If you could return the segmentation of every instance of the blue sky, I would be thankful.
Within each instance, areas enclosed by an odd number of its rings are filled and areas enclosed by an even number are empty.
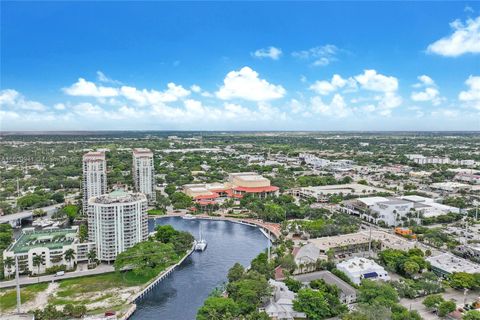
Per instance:
[[[182,2],[174,3],[152,2],[82,2],[1,2],[1,39],[0,130],[7,130],[176,129],[195,130],[480,130],[480,4],[475,2],[339,2],[274,3],[270,2],[223,3],[219,2]]]

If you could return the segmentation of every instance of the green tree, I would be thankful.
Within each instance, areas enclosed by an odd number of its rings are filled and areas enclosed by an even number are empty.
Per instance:
[[[290,277],[289,277],[285,279],[284,282],[290,291],[297,292],[303,287],[303,286],[302,282]]]
[[[64,252],[64,258],[70,265],[71,263],[71,261],[74,260],[75,256],[75,251],[73,249],[69,249]],[[71,268],[71,265],[70,266]]]
[[[476,280],[474,275],[464,272],[458,272],[450,275],[449,279],[450,281],[450,285],[455,288],[460,289],[468,288],[470,289],[476,286]]]
[[[37,275],[41,274],[40,273],[40,266],[45,263],[45,260],[43,256],[41,255],[34,255],[32,261],[34,267],[37,267]]]
[[[274,268],[273,264],[268,261],[268,257],[267,253],[263,252],[258,255],[251,262],[251,270],[256,271],[261,274],[268,278],[273,278]]]
[[[228,271],[228,273],[227,277],[229,282],[232,282],[240,280],[244,275],[245,271],[244,267],[239,263],[235,263],[233,267]]]
[[[97,254],[95,250],[93,249],[91,250],[87,253],[87,257],[90,264],[91,263],[95,261],[97,257]]]
[[[324,292],[314,290],[307,288],[298,291],[297,297],[293,302],[293,306],[294,310],[305,313],[308,319],[315,320],[319,320],[328,318],[333,316],[336,314],[333,314],[327,299]]]
[[[80,242],[85,242],[87,240],[88,236],[88,228],[86,224],[81,224],[79,227],[79,238]]]
[[[480,320],[480,311],[475,310],[471,310],[467,312],[466,312],[462,319],[465,320]]]
[[[445,301],[441,303],[440,304],[438,307],[438,315],[442,317],[446,316],[448,314],[456,309],[456,305],[455,302],[451,301]]]
[[[150,241],[138,243],[125,251],[117,255],[114,265],[116,271],[120,271],[127,267],[131,267],[135,274],[147,277],[152,277],[165,268],[177,261],[179,257],[175,252],[173,244],[169,243],[167,244]]]
[[[418,273],[420,269],[420,267],[416,262],[408,260],[408,261],[405,262],[403,266],[404,271],[409,275],[412,275]]]
[[[372,280],[363,280],[361,285],[359,289],[358,300],[360,302],[368,303],[372,304],[375,302],[382,305],[389,307],[398,302],[398,295],[396,291],[392,286],[387,283],[371,281]]]
[[[216,297],[208,297],[205,301],[203,306],[198,310],[196,318],[198,320],[231,320],[236,319],[239,312],[239,308],[237,304],[230,298]]]
[[[13,257],[8,257],[3,260],[3,261],[5,268],[9,270],[9,272],[14,265],[15,265],[15,261],[14,261]]]
[[[426,297],[422,302],[424,306],[430,309],[437,309],[438,307],[444,300],[442,296],[437,294],[438,295],[431,295]]]

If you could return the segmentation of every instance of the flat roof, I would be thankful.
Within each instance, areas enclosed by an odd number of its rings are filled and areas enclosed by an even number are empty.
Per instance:
[[[474,273],[480,273],[480,265],[463,258],[454,255],[449,253],[444,253],[439,255],[431,257],[425,258],[432,266],[443,270],[449,273],[461,272]]]
[[[51,250],[64,248],[62,247],[73,243],[76,236],[76,230],[72,229],[56,229],[54,230],[44,230],[26,233],[23,233],[12,245],[7,251],[12,251],[15,253],[25,253],[34,248],[42,247],[46,247]]]

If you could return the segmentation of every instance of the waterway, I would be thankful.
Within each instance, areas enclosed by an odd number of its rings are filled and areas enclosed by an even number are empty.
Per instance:
[[[258,228],[226,221],[198,220],[187,220],[177,217],[153,219],[149,220],[149,230],[153,231],[155,224],[172,225],[175,229],[187,231],[198,238],[201,223],[202,229],[202,237],[207,240],[208,246],[205,252],[195,252],[167,278],[159,284],[141,300],[137,304],[137,310],[131,318],[138,320],[160,319],[185,320],[195,319],[196,313],[213,289],[226,281],[226,275],[230,267],[237,262],[247,266],[253,258],[267,247],[268,243],[266,238]]]

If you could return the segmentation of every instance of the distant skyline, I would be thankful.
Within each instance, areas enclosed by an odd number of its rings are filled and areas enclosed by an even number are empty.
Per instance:
[[[61,130],[200,130],[391,131],[480,130],[480,2],[461,2],[217,2],[1,2],[0,69],[0,131]]]

